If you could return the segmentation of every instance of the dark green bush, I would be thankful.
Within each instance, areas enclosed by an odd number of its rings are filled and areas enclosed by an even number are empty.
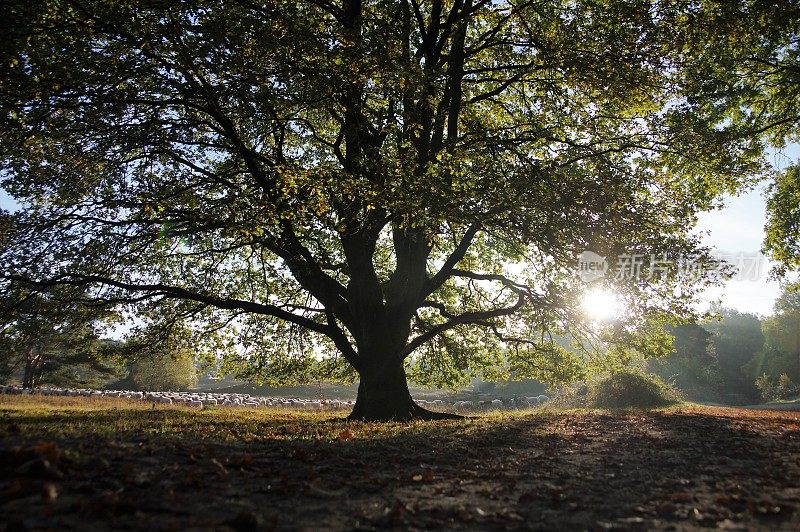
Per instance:
[[[679,401],[677,392],[655,375],[628,371],[615,374],[605,378],[591,385],[588,394],[588,406],[600,408],[648,408],[668,406]]]

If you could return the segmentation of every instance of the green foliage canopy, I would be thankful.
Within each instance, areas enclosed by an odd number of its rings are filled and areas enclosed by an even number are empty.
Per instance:
[[[756,0],[714,0],[697,3],[697,10],[688,15],[689,38],[682,43],[688,60],[686,74],[698,116],[724,118],[735,124],[739,134],[756,138],[780,150],[800,140],[800,34],[798,27],[800,4],[795,1],[767,2]],[[797,161],[792,161],[788,169],[777,173],[769,191],[767,232],[764,248],[781,265],[777,273],[786,273],[786,269],[800,267],[800,253],[798,249],[800,190]]]

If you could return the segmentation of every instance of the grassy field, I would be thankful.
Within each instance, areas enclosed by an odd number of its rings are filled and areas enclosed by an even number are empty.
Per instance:
[[[547,411],[488,414],[467,420],[402,424],[348,423],[336,414],[236,409],[197,410],[112,399],[0,396],[0,526],[6,529],[268,530],[439,529],[687,529],[711,527],[731,529],[798,530],[800,521],[800,412],[682,406],[649,412]]]

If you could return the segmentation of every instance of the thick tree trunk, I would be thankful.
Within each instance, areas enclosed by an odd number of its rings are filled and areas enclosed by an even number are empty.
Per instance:
[[[29,355],[26,360],[22,384],[23,388],[29,389],[33,389],[34,371],[34,361]]]
[[[44,361],[42,355],[29,352],[26,358],[22,384],[23,388],[32,389],[38,387],[40,383],[42,368]]]
[[[350,280],[347,286],[350,328],[357,348],[357,361],[355,365],[360,377],[357,401],[349,418],[353,420],[374,421],[401,421],[441,419],[457,419],[463,416],[428,411],[415,403],[409,392],[402,356],[409,340],[412,320],[419,301],[423,299],[427,280],[426,264],[431,248],[423,230],[405,228],[399,225],[393,226],[392,235],[397,264],[389,282],[382,285],[374,267],[373,258],[379,233],[385,222],[376,221],[374,227],[343,237],[342,242],[350,270]]]
[[[462,416],[445,413],[433,412],[423,408],[414,402],[408,389],[406,374],[401,363],[388,364],[373,366],[372,370],[362,370],[356,403],[348,419],[362,421],[400,421],[450,419],[461,419]]]

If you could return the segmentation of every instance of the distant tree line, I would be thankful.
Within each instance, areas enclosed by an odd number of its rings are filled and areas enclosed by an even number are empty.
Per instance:
[[[736,404],[743,404],[792,396],[800,394],[800,292],[796,287],[785,290],[775,305],[775,314],[762,318],[753,314],[722,308],[715,309],[719,319],[673,327],[671,331],[675,338],[673,355],[649,361],[650,370],[676,386],[691,400]]]
[[[126,342],[102,337],[106,329],[114,324],[116,316],[104,308],[82,305],[83,294],[69,288],[42,293],[18,292],[9,294],[0,301],[0,383],[18,383],[27,388],[46,386],[82,387],[95,389],[107,387],[132,389],[179,390],[196,387],[197,379],[193,358],[181,336],[175,332],[157,338],[146,331],[136,331]]]

